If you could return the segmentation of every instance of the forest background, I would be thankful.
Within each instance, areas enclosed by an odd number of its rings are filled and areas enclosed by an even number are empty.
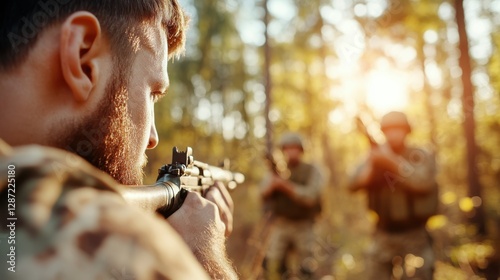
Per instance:
[[[260,240],[249,240],[262,216],[258,184],[268,170],[264,159],[269,139],[275,144],[284,131],[299,131],[306,138],[306,159],[322,167],[329,179],[323,199],[324,213],[320,221],[317,242],[323,253],[318,260],[319,270],[338,279],[359,279],[365,266],[364,253],[368,247],[373,223],[362,194],[350,194],[346,189],[349,175],[367,152],[370,144],[356,129],[355,116],[363,116],[369,130],[378,140],[383,141],[377,125],[381,116],[392,109],[407,112],[414,127],[409,143],[422,146],[435,153],[439,168],[440,214],[431,219],[428,226],[436,241],[437,265],[436,279],[498,279],[500,263],[500,0],[463,0],[463,18],[457,11],[458,0],[266,0],[180,0],[191,18],[185,55],[173,60],[169,65],[170,87],[168,96],[156,106],[156,122],[161,145],[148,153],[147,183],[153,183],[159,166],[170,162],[172,147],[193,147],[195,159],[215,165],[227,158],[231,161],[231,168],[245,174],[247,180],[232,193],[236,208],[233,234],[228,240],[229,255],[245,280],[255,276],[247,274]],[[460,44],[459,22],[464,20],[467,34],[466,49]],[[461,53],[469,53],[470,70],[460,61]],[[269,19],[265,25],[266,1]],[[266,45],[270,55],[266,66]],[[266,103],[271,107],[267,114]]]

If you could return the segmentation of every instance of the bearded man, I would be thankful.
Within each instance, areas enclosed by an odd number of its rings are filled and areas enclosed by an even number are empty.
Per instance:
[[[166,92],[169,85],[167,61],[183,51],[187,18],[176,0],[72,0],[2,1],[1,13],[0,70],[0,186],[3,221],[7,221],[11,228],[3,227],[0,241],[2,260],[1,279],[206,279],[236,279],[236,274],[226,255],[224,239],[232,230],[232,200],[223,186],[212,187],[205,197],[189,192],[182,207],[166,221],[126,204],[113,187],[118,184],[142,185],[142,168],[146,163],[145,150],[154,148],[159,142],[154,119],[154,105]]]

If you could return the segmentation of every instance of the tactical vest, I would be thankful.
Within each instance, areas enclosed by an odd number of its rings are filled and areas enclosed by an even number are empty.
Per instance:
[[[403,183],[394,175],[379,169],[377,178],[368,191],[368,200],[369,208],[375,212],[378,216],[378,227],[390,231],[400,231],[418,227],[424,226],[430,216],[436,215],[439,201],[438,194],[438,187],[436,181],[430,193],[422,194],[417,194],[404,189],[401,185]]]
[[[268,201],[270,208],[276,216],[286,218],[292,220],[302,220],[313,219],[319,215],[321,211],[321,203],[319,197],[316,204],[310,207],[299,204],[281,192],[275,192]],[[307,183],[310,177],[313,173],[313,166],[306,163],[302,163],[290,170],[290,176],[289,180],[295,183],[300,187],[308,188]]]

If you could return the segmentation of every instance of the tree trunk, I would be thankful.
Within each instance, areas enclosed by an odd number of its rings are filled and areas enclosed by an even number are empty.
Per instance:
[[[423,78],[423,87],[425,98],[425,107],[427,114],[428,118],[428,122],[430,129],[429,134],[430,132],[430,139],[432,151],[435,157],[437,155],[436,124],[436,117],[434,113],[434,108],[432,104],[432,98],[433,90],[429,84],[429,80],[426,73],[425,65],[425,61],[426,57],[424,51],[425,43],[423,39],[423,34],[419,34],[417,45],[417,54],[420,64],[422,70]]]
[[[456,19],[459,35],[459,45],[460,53],[459,64],[462,70],[462,79],[463,89],[462,104],[464,116],[464,130],[466,139],[467,159],[468,189],[468,195],[472,197],[476,196],[481,197],[481,188],[478,175],[476,159],[477,153],[477,148],[475,140],[474,102],[473,87],[471,80],[471,65],[470,61],[468,41],[465,24],[465,19],[463,5],[463,0],[455,0]],[[475,212],[470,221],[477,226],[477,233],[480,235],[485,235],[486,231],[484,214],[482,204],[475,208]]]
[[[270,108],[272,100],[271,95],[271,90],[272,86],[270,70],[271,58],[271,52],[269,39],[268,28],[269,21],[268,1],[264,0],[264,7],[265,13],[264,17],[265,31],[264,54],[264,81],[266,100],[264,113],[265,117],[266,127],[266,151],[270,156],[272,152],[272,125],[269,116],[270,112]]]

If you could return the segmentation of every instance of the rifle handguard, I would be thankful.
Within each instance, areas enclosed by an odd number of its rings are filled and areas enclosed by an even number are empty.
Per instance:
[[[227,185],[229,189],[234,189],[236,185],[244,182],[245,176],[240,173],[236,173],[201,162],[195,161],[192,155],[192,150],[189,146],[186,152],[179,152],[176,147],[173,148],[172,163],[162,166],[158,171],[157,181],[154,185],[146,186],[134,186],[136,187],[124,186],[117,189],[124,199],[129,203],[140,207],[149,212],[156,212],[167,218],[181,207],[190,190],[199,192],[203,195],[205,191],[217,181],[219,181]]]

